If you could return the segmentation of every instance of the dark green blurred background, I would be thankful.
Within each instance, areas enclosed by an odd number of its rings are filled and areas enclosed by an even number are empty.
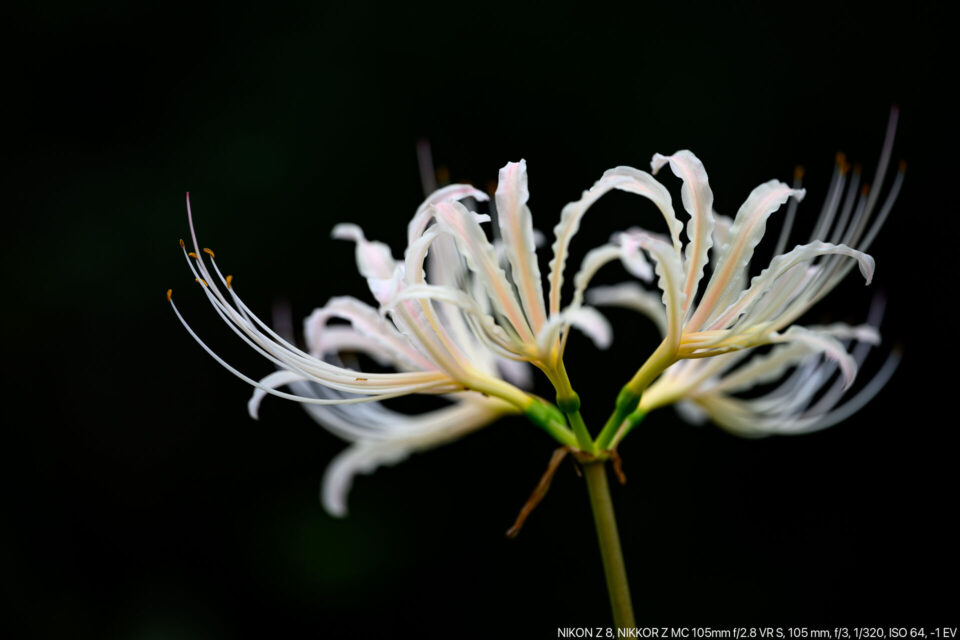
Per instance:
[[[552,442],[520,419],[505,420],[462,441],[357,479],[345,521],[327,517],[317,499],[322,469],[343,446],[291,403],[268,399],[256,423],[245,414],[249,389],[206,356],[181,328],[163,298],[169,286],[193,324],[225,357],[255,377],[271,370],[223,327],[194,287],[176,242],[187,233],[183,193],[191,190],[202,244],[213,248],[249,303],[267,317],[277,301],[289,303],[297,320],[336,294],[362,295],[349,244],[328,239],[333,223],[350,220],[401,252],[407,221],[421,198],[414,147],[424,137],[453,179],[486,186],[506,160],[528,159],[534,220],[549,233],[563,207],[612,165],[646,166],[652,153],[691,147],[706,164],[720,211],[732,215],[754,185],[807,166],[807,221],[816,215],[838,148],[872,171],[891,103],[903,110],[896,154],[911,164],[898,206],[873,250],[879,264],[873,288],[852,280],[816,309],[809,319],[863,321],[873,289],[887,293],[886,346],[902,342],[906,359],[888,388],[862,414],[826,432],[801,438],[746,441],[682,423],[670,409],[655,415],[621,447],[629,484],[613,488],[638,616],[643,625],[956,624],[956,394],[951,299],[956,292],[955,98],[944,94],[956,80],[952,20],[937,3],[915,2],[897,7],[750,3],[711,9],[670,2],[527,8],[504,4],[410,6],[226,3],[207,7],[93,2],[5,10],[5,183],[3,346],[6,373],[2,596],[19,637],[166,638],[355,637],[556,637],[557,626],[608,625],[608,605],[584,486],[567,465],[516,541],[503,535],[544,469]],[[570,367],[590,424],[604,419],[617,389],[653,346],[653,331],[625,313],[616,315],[615,351],[600,355],[583,339],[571,340]],[[574,256],[637,219],[622,215],[646,205],[614,196],[587,219]]]

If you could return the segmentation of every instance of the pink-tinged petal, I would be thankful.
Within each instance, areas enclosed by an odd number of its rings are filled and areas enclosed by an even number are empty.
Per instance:
[[[689,150],[680,150],[670,157],[655,153],[651,163],[654,176],[662,166],[668,162],[673,173],[682,180],[681,199],[685,209],[691,216],[686,228],[688,242],[685,252],[685,306],[690,307],[697,290],[697,286],[703,275],[713,241],[713,231],[715,224],[712,210],[714,197],[708,182],[708,176],[701,161]]]
[[[576,328],[590,338],[598,349],[605,350],[609,348],[613,339],[612,329],[604,316],[593,308],[584,306],[576,309],[570,309],[567,313],[567,320],[571,326]]]
[[[682,331],[683,312],[685,295],[683,291],[684,281],[683,270],[679,254],[670,243],[652,235],[641,231],[629,231],[622,236],[629,237],[650,254],[656,264],[656,273],[659,277],[658,285],[663,293],[662,298],[666,311],[667,323],[667,331],[666,342],[675,349],[679,348]]]
[[[454,238],[467,261],[469,267],[481,281],[494,306],[509,322],[515,332],[526,342],[533,342],[533,335],[522,309],[503,270],[498,264],[495,250],[474,216],[467,209],[457,202],[443,202],[435,205],[435,216],[440,227]]]
[[[734,302],[746,286],[748,269],[742,269],[731,276],[731,282],[726,291],[718,300],[713,311],[708,317],[704,324],[710,325],[716,316]],[[733,224],[733,218],[714,212],[713,212],[715,223],[713,234],[713,245],[710,252],[710,262],[714,269],[719,262],[722,250],[729,236],[729,232]]]
[[[404,272],[402,265],[398,265],[393,274],[389,279],[379,279],[371,278],[367,280],[368,287],[372,295],[381,307],[388,306],[396,297],[401,289],[403,284]]]
[[[549,302],[550,314],[558,313],[561,307],[560,296],[563,283],[563,274],[571,240],[578,231],[581,219],[592,204],[609,191],[616,189],[640,195],[648,198],[657,206],[666,220],[673,246],[679,262],[681,252],[680,233],[682,226],[673,209],[669,192],[648,173],[629,167],[618,167],[607,171],[595,185],[583,193],[581,199],[565,206],[562,212],[560,221],[554,230],[553,258],[550,264],[549,282],[550,286]]]
[[[334,297],[323,307],[315,310],[304,322],[304,333],[308,348],[313,355],[322,357],[324,332],[330,330],[326,323],[332,318],[338,318],[349,321],[352,328],[376,343],[383,352],[400,368],[416,370],[433,370],[437,365],[415,348],[411,343],[374,309],[356,299],[348,297]]]
[[[469,185],[459,184],[453,184],[444,187],[430,194],[419,207],[408,225],[408,245],[416,241],[424,232],[433,216],[433,206],[442,202],[448,202],[471,198],[480,201],[486,201],[490,198],[484,193]]]
[[[457,287],[475,285],[476,280],[471,277],[464,260],[457,248],[454,239],[446,234],[441,234],[430,244],[426,264],[424,281],[434,285]],[[493,356],[476,338],[462,313],[442,308],[437,309],[439,323],[450,333],[452,338],[461,349],[469,360],[486,371],[494,371]]]
[[[733,224],[733,219],[728,216],[713,211],[712,214],[715,224],[712,235],[712,245],[710,253],[710,261],[714,263],[719,262],[721,250],[729,238],[729,231]]]
[[[621,234],[614,234],[614,241],[619,244],[621,251],[620,255],[621,261],[624,267],[629,273],[645,282],[652,282],[654,275],[653,269],[650,264],[645,258],[640,246],[630,234]]]
[[[559,339],[560,334],[569,327],[575,327],[589,337],[599,349],[608,349],[612,341],[612,330],[608,322],[597,310],[590,307],[580,306],[576,307],[570,306],[560,313],[551,316],[542,329],[537,338],[538,349],[541,354],[548,354]]]
[[[727,235],[727,239],[721,252],[721,257],[693,316],[687,324],[688,330],[698,330],[722,300],[730,294],[732,286],[737,286],[738,275],[746,270],[752,258],[754,250],[764,234],[767,219],[791,197],[801,200],[805,194],[805,190],[795,190],[780,181],[772,180],[754,189],[740,208],[734,222]]]
[[[432,245],[441,235],[440,229],[435,227],[428,230],[406,249],[404,268],[406,274],[396,296],[387,304],[382,307],[382,311],[391,313],[401,332],[422,348],[439,367],[461,382],[470,377],[472,368],[470,360],[466,356],[458,343],[450,334],[428,299],[424,297],[417,299],[409,293],[424,285],[424,264],[427,253]]]
[[[517,163],[509,163],[500,170],[498,185],[495,196],[498,223],[505,248],[505,252],[511,266],[513,279],[518,289],[523,307],[534,333],[538,331],[545,321],[545,311],[541,276],[536,253],[536,244],[531,213],[526,204],[529,198],[528,184],[525,159]]]
[[[497,324],[494,318],[484,310],[475,298],[456,288],[422,284],[407,286],[400,294],[394,304],[398,306],[405,304],[428,304],[431,300],[452,305],[469,315],[475,323],[475,327],[481,331],[475,333],[477,338],[487,340],[490,346],[497,346],[513,355],[523,351],[524,345],[517,343],[515,339],[511,338],[503,328]],[[470,364],[464,357],[459,357],[465,367]]]
[[[360,273],[364,277],[370,279],[390,279],[393,275],[396,264],[390,249],[385,243],[368,241],[359,226],[349,223],[341,223],[336,225],[332,231],[332,237],[336,239],[350,240],[356,243],[356,259]]]

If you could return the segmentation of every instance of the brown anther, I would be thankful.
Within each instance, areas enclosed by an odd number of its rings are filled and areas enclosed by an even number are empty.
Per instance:
[[[185,249],[185,243],[183,239],[180,239],[179,242],[181,249]]]
[[[198,255],[194,252],[190,251],[192,252],[188,252],[188,256],[191,258],[196,259],[198,259]]]
[[[167,292],[166,297],[168,302],[171,301],[172,297],[172,289],[168,289]]]
[[[202,286],[206,287],[208,286],[204,279],[199,278],[195,278],[195,281],[201,284]]]
[[[439,166],[436,170],[436,180],[438,185],[443,186],[450,182],[450,174],[449,169],[445,166]]]
[[[229,290],[231,287],[233,276],[231,275],[227,275],[225,279],[226,285]]]
[[[861,196],[865,196],[869,193],[870,189],[870,185],[868,184],[864,184],[861,188]]]
[[[214,253],[211,249],[207,248],[203,248],[203,252],[207,254],[212,258],[216,257],[215,256]]]
[[[853,166],[853,172],[858,175],[862,174],[862,168],[861,164],[857,163],[856,162]]]
[[[550,486],[557,469],[567,454],[571,452],[572,448],[568,446],[558,448],[554,451],[549,462],[546,470],[525,504],[524,504],[513,525],[506,531],[506,536],[510,538],[516,537],[519,533],[529,515],[536,507],[545,496]]]
[[[898,169],[901,173],[906,171],[907,164],[905,160],[901,159],[899,162],[899,166]]]
[[[851,165],[844,160],[840,165],[840,169],[841,175],[845,175],[849,173],[851,168]]]
[[[357,377],[356,376],[355,381],[360,382],[364,382],[368,381],[368,378],[362,377]]]
[[[794,168],[794,179],[798,181],[802,179],[805,173],[805,168],[799,165]]]
[[[846,163],[846,157],[844,152],[838,150],[835,157],[835,163],[840,166]]]

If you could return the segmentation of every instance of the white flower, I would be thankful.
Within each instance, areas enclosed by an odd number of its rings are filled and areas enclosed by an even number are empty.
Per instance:
[[[738,435],[752,437],[776,434],[796,434],[812,432],[834,425],[856,412],[882,389],[899,363],[899,352],[892,352],[882,367],[858,393],[847,399],[847,383],[843,374],[837,375],[837,369],[849,368],[855,370],[863,363],[872,347],[879,343],[878,323],[882,312],[876,304],[867,325],[853,327],[843,324],[812,328],[815,332],[841,341],[845,351],[837,362],[809,343],[800,342],[778,345],[768,353],[760,355],[750,351],[738,351],[706,359],[685,360],[672,366],[644,392],[639,405],[637,419],[660,407],[673,404],[688,421],[698,424],[709,418],[718,425]],[[746,398],[742,394],[764,385],[771,387],[761,394]]]
[[[599,313],[581,302],[596,260],[589,255],[575,281],[574,301],[562,309],[553,291],[546,305],[535,247],[537,237],[529,208],[525,161],[504,166],[496,193],[497,222],[502,240],[491,244],[481,226],[490,216],[469,211],[459,200],[487,201],[487,195],[467,185],[450,185],[435,192],[418,208],[408,226],[408,244],[402,260],[396,260],[385,243],[370,241],[356,224],[337,224],[332,235],[356,242],[356,263],[378,305],[374,307],[352,297],[335,297],[305,320],[306,352],[272,330],[241,301],[229,276],[223,276],[210,249],[201,250],[195,236],[188,194],[187,206],[194,252],[181,243],[189,266],[216,312],[241,339],[276,366],[277,371],[257,381],[236,370],[199,339],[167,294],[179,319],[202,347],[227,369],[256,388],[248,407],[254,418],[266,394],[300,401],[317,420],[352,445],[329,466],[323,488],[324,504],[331,513],[344,515],[346,498],[353,476],[456,438],[507,413],[524,413],[564,445],[584,447],[590,441],[578,440],[558,409],[521,389],[529,385],[531,363],[544,372],[567,402],[576,399],[561,359],[569,327],[580,328],[603,349],[611,342],[610,327]],[[417,415],[401,414],[382,405],[380,401],[412,393],[443,395],[451,405]],[[603,254],[621,258],[635,274],[647,275],[649,267],[640,253],[629,248],[606,247]],[[396,372],[365,372],[343,363],[342,353],[360,353]],[[563,276],[558,270],[550,276],[558,291]],[[572,232],[554,246],[564,253]]]
[[[202,342],[167,295],[179,319],[203,348],[233,373],[256,388],[248,406],[253,417],[266,394],[296,400],[331,431],[352,444],[329,466],[324,483],[324,502],[330,513],[343,514],[353,476],[459,437],[507,413],[523,413],[562,444],[595,456],[620,440],[644,389],[671,365],[676,365],[648,391],[640,412],[672,402],[699,407],[730,428],[769,430],[772,418],[755,403],[735,407],[731,392],[823,354],[840,367],[846,389],[859,364],[841,340],[873,341],[876,335],[866,328],[796,326],[792,324],[857,264],[869,283],[874,260],[864,253],[891,207],[903,180],[901,171],[871,227],[878,189],[858,195],[859,171],[850,178],[845,163],[839,165],[811,241],[781,255],[802,189],[771,180],[752,191],[733,221],[713,211],[713,197],[703,165],[690,151],[681,151],[671,156],[654,155],[653,173],[667,163],[682,182],[682,202],[689,215],[686,252],[668,190],[649,173],[628,167],[612,168],[578,200],[565,206],[556,227],[545,296],[536,250],[538,236],[529,211],[526,162],[508,163],[500,172],[494,207],[500,240],[491,243],[481,225],[492,218],[470,210],[460,200],[485,201],[488,196],[467,185],[450,185],[431,194],[410,219],[404,256],[398,261],[384,243],[368,240],[356,224],[337,224],[332,235],[355,242],[357,263],[377,306],[349,297],[335,297],[305,320],[306,350],[301,350],[258,319],[237,295],[230,276],[223,277],[209,249],[199,249],[187,200],[194,251],[183,249],[187,262],[216,312],[237,335],[278,369],[258,382],[233,368]],[[591,305],[622,304],[642,311],[660,325],[665,339],[621,393],[614,415],[594,441],[579,415],[579,400],[564,368],[563,355],[570,328],[577,327],[603,349],[612,341],[609,324]],[[572,300],[563,305],[561,295],[570,245],[586,212],[597,199],[614,189],[642,195],[655,203],[667,223],[667,237],[632,228],[587,253],[574,279]],[[769,216],[792,197],[787,224],[770,265],[747,285],[748,268]],[[633,283],[587,290],[593,275],[606,264],[619,260],[631,274],[649,282],[655,274],[644,254],[653,259],[661,295]],[[382,401],[410,394],[442,395],[451,404],[416,416],[385,408]],[[543,372],[556,389],[559,408],[527,392],[532,365]],[[822,427],[827,415],[804,405],[803,412],[775,416],[794,430]],[[820,388],[834,371],[827,364],[801,365],[812,375],[795,383]],[[757,362],[739,368],[748,346],[785,344]],[[359,353],[394,371],[365,372],[351,357]],[[889,159],[895,113],[877,173],[882,178]],[[710,279],[698,294],[708,258],[712,258]]]
[[[589,290],[587,297],[591,304],[628,306],[649,316],[661,330],[665,340],[627,386],[624,400],[598,440],[599,446],[616,446],[631,426],[619,422],[640,402],[641,412],[686,398],[683,408],[698,407],[725,427],[742,432],[800,431],[820,428],[839,419],[840,412],[827,415],[829,400],[810,408],[811,394],[821,389],[838,365],[842,375],[841,395],[853,381],[859,363],[843,341],[871,344],[880,339],[872,327],[803,327],[792,324],[828,293],[857,265],[868,284],[874,272],[874,261],[866,252],[896,200],[905,172],[902,164],[882,206],[874,217],[879,194],[889,161],[897,115],[894,109],[877,170],[874,189],[860,186],[860,170],[851,171],[841,153],[815,228],[807,242],[783,253],[803,190],[799,188],[802,171],[798,171],[793,187],[774,180],[755,188],[732,220],[716,213],[704,166],[689,150],[669,156],[653,155],[653,172],[667,164],[682,181],[681,198],[690,217],[685,255],[680,252],[679,228],[667,199],[654,200],[669,222],[670,238],[662,238],[638,229],[621,234],[618,241],[638,244],[656,260],[661,294],[647,291],[634,282]],[[768,217],[793,197],[770,264],[748,283],[748,271],[754,250],[763,236]],[[736,401],[728,394],[773,380],[793,366],[799,367],[788,383],[766,399],[743,403]],[[768,355],[743,363],[751,353],[742,350],[764,344],[782,344]],[[698,295],[699,283],[710,258],[711,276]],[[790,403],[770,406],[801,387]],[[835,404],[836,392],[827,393]],[[666,369],[665,375],[647,388]]]

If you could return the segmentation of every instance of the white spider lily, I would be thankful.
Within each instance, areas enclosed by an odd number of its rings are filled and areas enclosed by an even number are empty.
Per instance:
[[[874,261],[866,252],[893,205],[903,181],[903,164],[877,216],[873,216],[890,157],[897,114],[893,111],[877,170],[874,189],[860,188],[860,169],[851,173],[841,154],[817,223],[807,243],[783,253],[799,200],[803,199],[799,170],[792,187],[774,180],[761,185],[750,194],[733,220],[714,213],[712,193],[702,164],[690,151],[681,151],[671,156],[654,155],[652,162],[654,173],[667,163],[682,182],[682,201],[691,218],[687,226],[688,245],[683,256],[669,200],[655,200],[670,222],[671,239],[664,239],[640,230],[627,231],[620,239],[640,244],[656,260],[661,294],[654,294],[632,282],[610,287],[596,287],[587,293],[591,304],[628,306],[651,317],[664,334],[663,343],[627,386],[625,400],[598,440],[599,445],[616,444],[625,434],[619,420],[642,393],[655,395],[640,402],[649,409],[694,393],[700,405],[727,406],[729,412],[711,413],[732,429],[736,412],[745,429],[771,430],[778,419],[792,431],[823,426],[823,418],[775,415],[763,420],[751,420],[720,396],[725,386],[712,387],[718,394],[704,395],[702,384],[721,384],[715,378],[731,372],[737,389],[752,385],[751,370],[768,377],[771,371],[779,373],[806,357],[807,366],[822,354],[840,366],[844,390],[852,383],[857,369],[856,359],[847,353],[842,338],[869,343],[873,336],[868,329],[842,326],[806,328],[792,325],[816,302],[832,290],[856,263],[868,285],[874,272]],[[747,284],[748,271],[753,252],[763,236],[767,218],[791,198],[786,221],[770,264]],[[760,364],[752,363],[735,373],[730,370],[746,357],[740,350],[764,344],[784,344]],[[710,364],[679,363],[671,367],[666,376],[644,393],[644,389],[665,369],[678,360],[710,358]],[[698,298],[697,293],[709,257],[713,272]],[[814,387],[827,369],[814,367],[816,374],[801,383]]]
[[[671,404],[690,422],[700,424],[708,418],[721,427],[738,435],[752,437],[776,434],[796,434],[812,432],[834,425],[856,412],[882,389],[898,365],[899,355],[894,351],[873,378],[852,397],[844,398],[847,387],[843,374],[836,375],[837,370],[857,369],[880,338],[873,322],[857,327],[839,324],[815,328],[816,333],[842,341],[845,350],[828,357],[809,343],[800,342],[778,345],[767,354],[757,355],[750,351],[738,351],[706,359],[685,360],[670,367],[642,396],[636,418],[640,418],[658,408]],[[743,393],[760,386],[774,383],[773,387],[754,397],[743,397]]]
[[[583,304],[583,295],[590,278],[602,262],[619,259],[635,274],[644,275],[650,269],[642,255],[633,245],[607,246],[588,254],[576,279],[572,302],[561,309],[558,295],[551,290],[549,308],[546,303],[535,245],[537,235],[527,203],[529,196],[525,161],[508,164],[500,170],[496,199],[497,226],[502,240],[496,243],[490,241],[480,225],[487,217],[470,211],[456,200],[438,201],[415,217],[408,229],[409,244],[405,268],[408,286],[391,301],[381,300],[387,306],[410,300],[432,300],[447,303],[460,309],[476,330],[476,335],[493,352],[506,359],[531,363],[542,369],[561,394],[570,390],[562,362],[562,353],[570,326],[580,329],[601,348],[607,348],[612,338],[608,323],[596,310]],[[448,253],[444,267],[448,271],[461,256],[470,275],[468,285],[460,278],[449,278],[441,282],[431,282],[422,275],[422,257],[429,247],[444,238],[452,238],[457,251]],[[553,264],[565,257],[566,244],[557,242]],[[433,227],[426,227],[432,217],[437,222]]]
[[[578,275],[574,302],[566,308],[547,311],[535,248],[536,234],[529,209],[525,161],[502,168],[496,198],[501,243],[490,243],[480,225],[491,218],[467,210],[459,199],[487,200],[487,195],[466,185],[452,185],[436,191],[419,207],[408,226],[408,245],[402,261],[395,259],[386,244],[368,240],[358,225],[340,224],[333,229],[333,237],[355,241],[357,264],[379,306],[373,307],[351,297],[335,297],[305,320],[306,352],[293,345],[255,316],[236,293],[231,276],[223,276],[210,249],[201,250],[194,231],[188,196],[187,204],[194,252],[181,243],[187,262],[216,312],[241,339],[278,367],[276,372],[256,381],[237,371],[200,340],[168,296],[177,316],[202,347],[230,371],[256,388],[248,407],[253,418],[267,394],[300,401],[319,422],[353,444],[330,465],[324,485],[323,500],[330,513],[343,514],[352,476],[407,457],[409,453],[447,442],[506,413],[525,413],[565,445],[579,444],[557,410],[519,388],[529,385],[530,362],[543,370],[559,389],[572,393],[562,363],[561,337],[575,325],[604,347],[611,341],[609,326],[598,312],[581,304],[589,276]],[[381,401],[413,393],[443,395],[452,405],[414,416],[399,413],[381,405]],[[360,353],[396,371],[369,373],[342,364],[341,353]],[[629,245],[615,249],[615,255],[641,276],[649,268],[641,255]],[[509,278],[500,262],[509,266]]]
[[[888,163],[894,120],[877,171],[876,190],[858,192],[859,171],[850,178],[844,161],[840,161],[817,224],[808,242],[781,254],[797,203],[806,193],[796,182],[794,188],[776,180],[759,185],[748,197],[733,220],[713,212],[713,196],[702,164],[690,151],[681,151],[671,156],[654,155],[652,162],[654,173],[666,164],[683,182],[681,193],[684,206],[689,214],[686,252],[682,256],[677,223],[668,199],[654,199],[667,218],[671,233],[669,241],[641,230],[630,230],[620,237],[640,245],[656,260],[663,305],[654,305],[646,293],[636,288],[606,289],[592,293],[591,302],[613,301],[653,311],[657,322],[666,323],[665,346],[677,358],[695,358],[716,355],[756,345],[787,340],[808,341],[810,333],[796,330],[791,336],[780,333],[836,286],[856,263],[868,285],[872,278],[875,263],[866,251],[893,204],[903,179],[901,171],[871,228],[867,228],[877,202],[877,194]],[[768,217],[793,197],[776,255],[761,273],[747,283],[747,274],[753,254],[764,233]],[[709,256],[713,272],[703,287],[699,287]]]

